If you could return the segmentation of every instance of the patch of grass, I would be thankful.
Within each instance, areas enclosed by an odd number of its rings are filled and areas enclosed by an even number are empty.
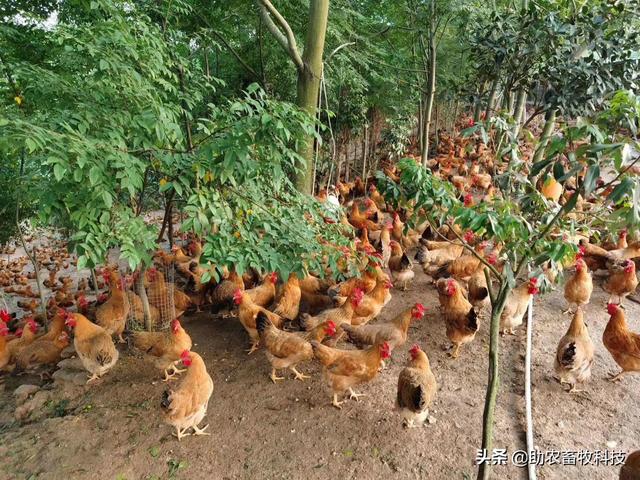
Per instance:
[[[159,447],[155,446],[153,446],[149,448],[149,453],[153,458],[157,458],[159,456],[160,452]]]
[[[67,408],[70,403],[68,399],[63,399],[56,402],[52,401],[47,402],[47,406],[51,411],[53,417],[65,417],[68,413]]]
[[[179,460],[174,459],[170,459],[167,463],[169,468],[168,475],[170,479],[176,478],[175,477],[179,470],[186,468],[187,464],[186,462]]]

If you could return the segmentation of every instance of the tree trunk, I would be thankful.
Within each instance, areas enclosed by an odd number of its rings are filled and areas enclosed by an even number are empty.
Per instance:
[[[500,383],[499,372],[499,340],[500,318],[510,289],[506,281],[501,287],[492,310],[490,329],[489,364],[488,381],[483,418],[482,449],[490,455],[493,448],[493,431],[495,410]],[[489,462],[484,462],[479,465],[477,480],[488,480],[490,475],[490,466]]]
[[[430,57],[429,58],[429,74],[427,90],[428,94],[425,116],[425,131],[421,162],[423,166],[427,165],[429,150],[429,138],[432,114],[435,95],[436,83],[436,60],[435,17],[435,1],[432,0],[431,5],[431,22],[429,44]]]
[[[328,17],[329,0],[311,0],[310,5],[308,26],[303,56],[303,68],[299,70],[297,84],[297,105],[315,117],[317,112],[317,106],[322,70],[322,61]],[[300,153],[306,163],[296,174],[295,183],[298,190],[311,195],[313,178],[312,174],[315,140],[313,136],[309,136],[301,147]]]
[[[555,125],[556,113],[556,109],[549,109],[545,115],[545,124],[538,144],[533,157],[532,162],[533,163],[540,161],[544,152]]]
[[[149,303],[146,291],[144,284],[144,280],[146,272],[146,267],[140,267],[136,288],[137,286],[137,293],[142,301],[144,317],[145,331],[152,331],[151,316]]]
[[[514,136],[517,136],[519,134],[522,123],[522,118],[526,109],[526,101],[527,97],[526,93],[524,89],[520,89],[517,94],[515,103],[514,118],[515,122],[514,129]]]
[[[490,91],[485,111],[485,121],[490,119],[494,109],[494,105],[496,97],[498,86],[499,80],[497,76],[492,82]]]

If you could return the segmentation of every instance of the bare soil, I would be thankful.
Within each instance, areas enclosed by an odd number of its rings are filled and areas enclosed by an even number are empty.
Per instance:
[[[5,377],[0,398],[0,479],[277,479],[357,479],[398,478],[460,479],[475,478],[474,460],[480,443],[483,406],[487,377],[488,330],[485,320],[475,341],[464,348],[459,359],[451,360],[442,348],[447,342],[430,278],[419,272],[409,292],[396,291],[378,320],[388,320],[408,305],[418,301],[428,306],[428,316],[411,329],[409,343],[395,351],[391,362],[373,382],[356,390],[367,395],[358,402],[348,400],[341,411],[334,409],[316,363],[305,364],[301,370],[314,376],[303,383],[290,378],[275,385],[268,379],[269,365],[262,350],[247,357],[248,338],[236,318],[221,319],[205,313],[186,317],[184,322],[215,383],[206,421],[209,425],[210,437],[187,437],[179,443],[168,426],[163,424],[159,404],[166,384],[157,381],[157,371],[134,351],[123,354],[115,369],[95,385],[76,387],[50,384],[32,376]],[[597,287],[585,316],[597,349],[592,379],[583,393],[569,395],[552,377],[556,345],[570,323],[569,316],[560,314],[566,303],[559,291],[536,300],[533,365],[535,440],[540,450],[605,450],[615,444],[615,450],[631,451],[640,448],[639,377],[631,375],[620,384],[612,384],[605,378],[618,368],[600,341],[607,319],[604,293]],[[409,347],[417,341],[427,351],[440,387],[432,413],[435,421],[423,427],[404,431],[398,414],[393,411],[398,373],[406,360]],[[495,448],[524,449],[524,328],[514,337],[506,337],[501,341],[502,383],[495,432]],[[618,468],[607,466],[572,467],[555,465],[538,468],[539,479],[617,479]],[[25,422],[21,424],[14,419],[16,404],[12,392],[24,382],[42,385],[50,399]],[[494,479],[526,479],[526,471],[510,465],[494,467]],[[632,329],[640,332],[639,306],[627,301],[627,315]]]

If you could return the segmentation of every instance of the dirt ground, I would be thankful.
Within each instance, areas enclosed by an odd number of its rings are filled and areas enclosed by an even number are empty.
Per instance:
[[[125,353],[113,371],[91,387],[54,386],[35,377],[5,377],[0,398],[0,479],[277,479],[359,479],[396,478],[462,479],[475,477],[474,459],[480,442],[483,402],[487,378],[488,333],[486,319],[475,341],[463,349],[460,358],[452,361],[442,349],[446,339],[433,287],[421,272],[408,292],[396,291],[378,320],[387,320],[417,300],[428,306],[428,316],[411,329],[409,343],[395,351],[390,365],[371,383],[355,390],[368,394],[358,402],[348,401],[341,412],[330,406],[330,396],[314,362],[300,368],[314,377],[304,382],[288,379],[275,385],[268,379],[269,367],[263,351],[246,356],[247,337],[238,321],[204,314],[184,318],[184,323],[215,382],[206,420],[211,437],[188,437],[179,442],[171,434],[172,430],[162,422],[159,405],[166,384],[157,381],[157,371],[137,354]],[[607,318],[604,293],[597,287],[585,316],[597,349],[592,380],[582,393],[569,395],[552,378],[556,345],[571,320],[560,312],[565,305],[560,291],[536,300],[533,367],[535,441],[540,450],[635,450],[640,448],[639,377],[631,375],[620,384],[611,384],[605,377],[618,369],[600,341]],[[393,409],[398,374],[406,360],[408,348],[417,341],[428,352],[439,386],[432,422],[423,428],[402,430],[400,417]],[[495,434],[496,448],[524,449],[524,328],[515,336],[502,340],[502,383]],[[21,383],[41,384],[51,399],[23,425],[14,420],[15,401],[12,392]],[[619,469],[609,466],[570,467],[543,466],[537,470],[540,479],[586,478],[592,480],[616,480]],[[524,470],[511,466],[497,466],[493,478],[506,480],[527,478]],[[632,329],[640,332],[639,306],[627,301],[627,315]]]

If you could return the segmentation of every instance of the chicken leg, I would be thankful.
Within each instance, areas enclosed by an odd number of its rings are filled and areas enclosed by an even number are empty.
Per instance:
[[[338,401],[338,395],[337,393],[333,393],[333,398],[332,405],[337,408],[340,409],[342,409],[342,404],[345,402],[343,401]]]
[[[609,381],[613,382],[617,382],[622,380],[623,375],[624,375],[629,372],[623,370],[619,373],[609,378]]]
[[[277,374],[275,367],[274,369],[273,367],[270,375],[270,379],[271,379],[273,383],[277,383],[277,381],[282,380],[284,380],[284,377],[278,377]]]
[[[207,424],[201,429],[200,429],[195,425],[192,427],[194,431],[193,435],[211,435],[211,433],[209,432],[205,432],[209,425]]]
[[[359,397],[366,396],[366,394],[359,394],[355,392],[354,392],[352,388],[349,388],[349,392],[350,394],[349,398],[352,399],[356,399],[354,400],[359,401]]]
[[[295,375],[295,379],[302,381],[305,379],[312,378],[298,371],[295,367],[296,366],[291,366],[290,369]]]

